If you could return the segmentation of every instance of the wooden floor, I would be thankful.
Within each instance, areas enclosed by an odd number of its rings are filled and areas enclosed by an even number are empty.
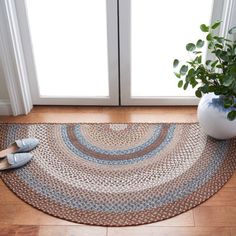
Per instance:
[[[19,235],[32,236],[36,235],[45,236],[133,236],[154,236],[158,235],[163,236],[206,236],[210,235],[215,236],[222,235],[227,235],[236,236],[236,173],[231,179],[219,192],[206,202],[195,208],[185,213],[173,218],[153,224],[133,227],[121,227],[117,228],[105,227],[94,227],[76,224],[50,216],[39,211],[26,204],[19,199],[0,181],[0,236],[6,236]],[[130,122],[175,122],[179,123],[186,122],[196,122],[196,107],[191,107],[133,108],[96,108],[92,107],[88,108],[68,107],[39,107],[34,108],[30,114],[26,116],[12,117],[0,117],[0,122],[4,123],[9,122],[29,123],[46,122],[51,122],[55,123],[60,122],[115,122],[119,123]]]

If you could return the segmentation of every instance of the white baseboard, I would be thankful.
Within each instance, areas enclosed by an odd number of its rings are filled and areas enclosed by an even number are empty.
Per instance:
[[[5,116],[12,115],[12,111],[10,101],[7,99],[0,99],[0,116]]]

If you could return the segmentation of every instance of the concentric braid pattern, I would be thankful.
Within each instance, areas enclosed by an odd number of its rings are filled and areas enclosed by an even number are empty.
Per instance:
[[[95,225],[116,226],[136,225],[154,222],[174,216],[194,207],[207,199],[219,190],[233,174],[236,166],[236,140],[218,141],[205,136],[197,124],[166,124],[161,124],[4,124],[0,125],[0,148],[4,149],[15,140],[27,137],[35,137],[40,140],[40,144],[32,153],[34,157],[32,161],[22,168],[16,170],[1,172],[1,178],[19,197],[33,206],[52,215],[79,223]]]

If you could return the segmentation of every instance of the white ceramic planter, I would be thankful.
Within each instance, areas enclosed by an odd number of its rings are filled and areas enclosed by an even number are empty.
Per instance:
[[[223,105],[223,98],[222,98],[211,93],[212,94],[206,94],[202,97],[198,106],[198,109],[197,114],[199,123],[205,132],[205,133],[214,138],[219,139],[228,139],[236,136],[236,120],[230,122],[227,118],[227,113],[232,109],[225,109]]]

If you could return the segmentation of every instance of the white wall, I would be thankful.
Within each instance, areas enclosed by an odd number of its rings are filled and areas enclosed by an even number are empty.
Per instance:
[[[4,78],[3,69],[2,71],[2,66],[0,63],[0,100],[3,99],[9,99],[9,96],[7,91],[6,84]]]
[[[3,115],[11,115],[12,113],[11,107],[9,99],[9,97],[5,81],[2,66],[0,62],[0,116]]]

